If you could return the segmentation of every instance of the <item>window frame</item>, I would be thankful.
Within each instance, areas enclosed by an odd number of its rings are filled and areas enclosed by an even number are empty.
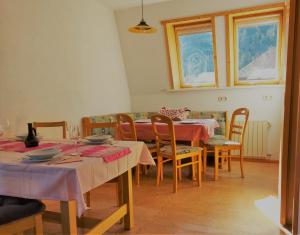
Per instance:
[[[233,48],[232,37],[232,30],[233,32],[232,22],[234,17],[261,15],[271,14],[275,12],[280,12],[282,15],[281,33],[280,38],[282,47],[280,53],[280,66],[281,70],[279,74],[280,81],[275,83],[275,86],[285,84],[286,56],[287,33],[288,21],[287,17],[288,13],[288,8],[286,2],[277,2],[279,3],[261,4],[251,7],[231,9],[232,10],[219,11],[197,15],[161,20],[161,24],[163,28],[165,42],[166,54],[168,68],[167,72],[168,72],[169,89],[166,91],[173,91],[217,89],[227,87],[231,88],[248,87],[255,86],[253,82],[243,85],[238,85],[234,84],[233,52],[231,52],[231,48]],[[217,75],[216,83],[215,87],[198,87],[194,86],[187,88],[181,88],[179,81],[179,77],[177,51],[176,42],[175,44],[174,26],[176,25],[185,23],[190,24],[197,22],[202,22],[209,19],[213,24],[212,28],[213,37],[214,35],[213,41],[215,61],[215,72]],[[224,17],[225,25],[225,46],[226,60],[224,65],[223,62],[223,55],[219,58],[217,55],[217,50],[222,48],[216,44],[216,30],[215,21],[217,17]],[[223,80],[223,76],[218,76],[220,71],[225,74],[226,80]],[[259,83],[259,85],[271,85],[273,84]],[[217,27],[220,27],[219,22],[218,23]],[[217,62],[221,63],[219,67]],[[222,61],[218,60],[222,57]]]
[[[214,17],[208,17],[194,20],[186,21],[173,22],[165,24],[166,41],[168,50],[167,51],[168,55],[170,72],[171,80],[171,85],[173,89],[198,88],[213,88],[218,87],[218,74],[217,53],[216,46],[215,25],[215,21]],[[213,52],[214,74],[214,83],[206,83],[200,84],[196,86],[185,84],[183,76],[183,72],[180,48],[179,36],[183,34],[191,34],[196,31],[200,32],[204,30],[212,33],[212,48]],[[180,34],[178,33],[184,31],[186,32]]]
[[[283,56],[284,24],[284,14],[283,9],[265,9],[265,11],[258,12],[254,12],[248,11],[237,14],[229,14],[226,20],[228,29],[226,37],[227,39],[227,54],[228,60],[234,63],[228,63],[227,70],[227,84],[231,84],[232,78],[234,86],[245,86],[262,85],[266,85],[283,84]],[[269,80],[265,80],[257,81],[259,80],[251,81],[240,81],[238,77],[238,70],[239,72],[238,63],[238,31],[238,24],[241,22],[255,23],[256,22],[266,22],[271,19],[275,19],[278,20],[277,47],[276,49],[277,53],[277,59],[276,64],[278,76],[276,79]]]

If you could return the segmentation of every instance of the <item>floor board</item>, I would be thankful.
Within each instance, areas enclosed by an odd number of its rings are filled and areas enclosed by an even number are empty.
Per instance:
[[[278,191],[278,164],[245,162],[245,179],[241,179],[240,175],[238,162],[233,161],[233,169],[230,173],[225,170],[220,170],[220,176],[218,181],[213,181],[213,168],[208,167],[208,174],[200,189],[187,178],[188,172],[184,172],[184,178],[179,185],[179,189],[177,194],[172,194],[172,180],[171,167],[167,166],[165,170],[165,179],[159,187],[155,187],[155,168],[152,169],[147,176],[142,176],[140,187],[134,186],[134,203],[135,226],[131,231],[124,231],[121,225],[117,224],[106,233],[109,234],[183,234],[224,235],[228,234],[241,235],[259,234],[264,235],[272,235],[283,234],[273,222],[263,214],[260,208],[256,206],[257,201],[267,200],[271,196],[276,196]],[[100,217],[110,212],[109,207],[116,205],[115,196],[115,185],[111,184],[107,184],[94,190],[91,195],[93,209],[90,210],[85,214]],[[45,234],[61,234],[60,226],[46,221],[45,226]],[[53,209],[57,209],[57,203],[50,202],[46,204]],[[84,233],[84,229],[79,229],[79,232]]]

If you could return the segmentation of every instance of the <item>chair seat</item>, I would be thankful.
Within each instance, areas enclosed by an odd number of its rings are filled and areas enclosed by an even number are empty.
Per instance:
[[[199,149],[199,147],[194,147],[183,145],[177,145],[176,148],[176,155],[184,154],[189,153],[198,153]],[[170,145],[166,145],[168,146],[165,146],[161,148],[161,152],[165,155],[172,155],[172,150]]]
[[[154,142],[145,142],[146,146],[147,144],[148,149],[156,149],[156,143]]]
[[[215,135],[212,137],[208,139],[212,139],[217,140],[223,139],[225,139],[227,138],[223,135]]]
[[[209,139],[207,144],[211,146],[229,146],[233,145],[237,146],[241,144],[240,143],[236,141],[233,141],[225,139],[225,136],[224,138],[218,137],[216,138],[211,138]]]
[[[31,199],[27,199],[14,197],[4,196],[0,195],[0,225],[9,223],[13,221],[27,217],[41,212],[45,210],[45,205],[40,201]]]

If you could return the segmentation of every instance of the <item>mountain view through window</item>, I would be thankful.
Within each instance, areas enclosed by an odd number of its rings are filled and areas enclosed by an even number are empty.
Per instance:
[[[278,22],[265,22],[267,23],[262,23],[247,25],[238,25],[237,32],[238,52],[237,50],[238,62],[238,81],[253,81],[274,80],[278,79],[278,55],[277,51],[278,41]]]
[[[213,53],[213,45],[212,32],[201,32],[199,33],[180,35],[179,40],[181,59],[182,75],[185,85],[197,86],[205,84],[214,84],[215,78],[214,66]]]

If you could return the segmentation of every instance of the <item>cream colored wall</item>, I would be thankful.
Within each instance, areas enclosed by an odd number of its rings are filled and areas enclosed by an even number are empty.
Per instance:
[[[64,120],[78,122],[82,116],[130,111],[130,99],[126,75],[120,48],[119,38],[114,15],[112,10],[105,7],[98,0],[0,0],[0,120],[8,118],[13,125],[12,129],[20,132],[24,130],[26,122],[40,121]]]
[[[158,33],[151,35],[138,35],[127,32],[127,28],[135,24],[139,21],[140,13],[140,8],[134,8],[117,11],[116,16],[121,42],[122,49],[130,90],[132,106],[133,111],[154,111],[163,106],[174,107],[178,107],[187,106],[194,110],[227,110],[231,113],[235,109],[241,106],[251,108],[250,120],[268,120],[272,125],[269,136],[268,151],[272,156],[273,159],[278,159],[280,150],[280,136],[282,125],[282,119],[284,90],[283,86],[256,87],[254,88],[224,88],[226,81],[226,70],[225,57],[226,59],[224,36],[224,19],[220,18],[216,19],[217,31],[217,46],[219,77],[221,89],[202,90],[183,92],[168,92],[169,87],[168,80],[168,70],[165,45],[163,31],[160,21],[166,19],[210,13],[227,10],[278,2],[273,0],[176,0],[169,2],[145,6],[145,18],[148,23],[154,26],[158,29]],[[227,101],[218,102],[218,97],[227,97]]]

